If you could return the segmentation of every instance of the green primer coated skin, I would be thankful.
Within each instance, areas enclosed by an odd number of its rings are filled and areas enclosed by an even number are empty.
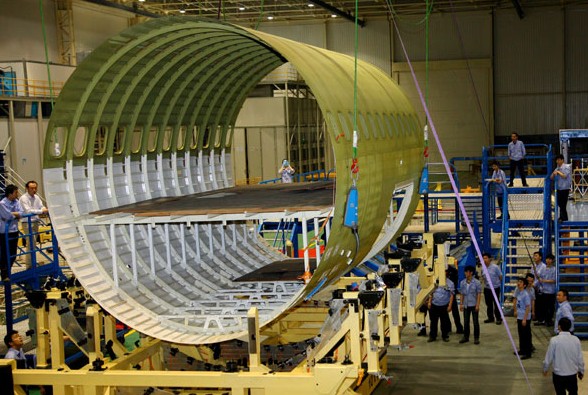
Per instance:
[[[80,64],[61,92],[50,120],[44,152],[44,169],[63,169],[90,164],[148,161],[158,156],[183,155],[186,150],[194,154],[225,151],[230,153],[234,123],[248,93],[271,71],[285,62],[291,62],[311,89],[326,119],[328,132],[334,150],[337,172],[335,206],[330,237],[320,264],[304,291],[293,304],[311,292],[319,282],[332,283],[366,257],[381,231],[389,210],[394,189],[401,184],[413,183],[413,194],[405,196],[410,205],[400,220],[399,232],[407,225],[418,203],[418,184],[423,165],[423,133],[414,109],[395,83],[379,69],[363,61],[358,61],[358,140],[359,250],[351,230],[342,226],[347,193],[352,183],[351,174],[353,121],[354,59],[349,56],[233,25],[184,16],[157,19],[135,26],[108,40]],[[96,149],[100,137],[104,137],[104,144]]]

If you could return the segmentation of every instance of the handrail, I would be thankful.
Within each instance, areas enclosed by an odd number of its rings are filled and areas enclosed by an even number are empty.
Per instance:
[[[503,279],[501,282],[501,304],[505,303],[504,302],[505,284],[507,276],[506,275],[507,264],[508,246],[508,237],[504,236],[508,234],[508,230],[510,225],[510,219],[508,203],[508,196],[509,194],[508,189],[503,193],[502,212],[502,235],[501,260],[503,268]]]
[[[4,165],[4,169],[5,169],[4,173],[0,172],[0,181],[3,181],[5,186],[12,182],[20,189],[26,190],[26,181],[13,169],[10,166]],[[41,194],[37,193],[37,194],[45,206],[46,204],[46,200]]]
[[[550,144],[525,144],[525,148],[530,147],[541,147],[545,148],[549,150],[550,148]],[[494,145],[491,145],[485,148],[508,148],[508,144],[498,144]]]
[[[293,177],[296,182],[300,182],[301,178],[304,180],[310,176],[311,177],[310,181],[312,182],[324,180],[323,181],[329,180],[332,173],[334,173],[335,169],[331,169],[326,174],[324,169],[318,169],[320,170],[315,170],[304,173],[295,174]],[[281,177],[277,177],[279,178],[275,178],[261,181],[259,184],[269,184],[281,182]],[[321,174],[325,174],[326,175],[321,178]],[[316,175],[316,180],[314,179]]]
[[[13,315],[12,304],[12,284],[17,285],[24,289],[23,283],[33,287],[31,288],[35,290],[40,290],[40,278],[43,276],[56,276],[65,279],[60,267],[59,266],[59,250],[56,237],[51,222],[46,222],[39,218],[40,225],[45,225],[49,226],[49,231],[34,231],[32,225],[32,218],[38,216],[35,214],[24,214],[18,219],[15,218],[5,221],[4,234],[8,235],[8,231],[15,221],[20,222],[23,218],[28,221],[28,228],[30,232],[24,235],[19,232],[15,239],[27,238],[30,248],[26,250],[15,255],[10,255],[9,242],[9,237],[4,237],[5,243],[2,247],[7,251],[8,259],[7,273],[10,278],[10,282],[4,282],[6,317],[6,327],[8,331],[12,330],[14,323],[18,322],[23,318],[15,319]],[[31,269],[25,271],[12,274],[12,260],[19,256],[27,255],[31,254]],[[51,236],[51,242],[50,246],[44,247],[34,242],[37,236],[45,232],[49,232]],[[37,253],[40,253],[49,263],[37,266]]]
[[[49,82],[46,80],[37,80],[13,77],[9,74],[5,74],[0,80],[0,96],[8,96],[12,97],[16,96],[21,97],[51,97],[51,91]],[[52,82],[53,97],[57,97],[65,84],[64,82]]]

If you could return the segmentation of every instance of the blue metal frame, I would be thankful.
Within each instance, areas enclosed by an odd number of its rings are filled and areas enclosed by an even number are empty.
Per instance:
[[[506,192],[503,196],[502,207],[502,221],[497,223],[495,214],[496,204],[496,192],[491,182],[487,181],[483,181],[483,247],[485,251],[490,251],[491,247],[491,231],[501,231],[503,235],[508,235],[510,228],[514,221],[516,227],[524,225],[525,220],[511,221],[508,214],[509,210],[508,201],[509,194],[517,193],[520,188],[507,188]],[[549,253],[552,232],[551,221],[551,187],[552,183],[549,177],[553,169],[553,153],[551,145],[539,144],[530,144],[526,147],[542,147],[546,149],[546,154],[541,156],[537,155],[527,156],[530,159],[546,159],[546,175],[544,176],[543,199],[543,218],[541,222],[543,240],[548,242],[543,242],[542,252],[544,256]],[[502,161],[509,159],[505,156],[490,156],[490,150],[497,148],[507,148],[509,145],[496,145],[488,147],[483,147],[482,156],[482,176],[483,180],[490,174],[490,164],[492,160]],[[502,263],[503,280],[501,286],[501,303],[503,303],[506,289],[505,283],[507,279],[507,273],[508,237],[503,237],[501,250],[500,254]]]
[[[17,250],[16,255],[9,256],[9,262],[18,257],[31,254],[31,268],[14,274],[11,273],[11,264],[8,265],[8,272],[10,281],[4,283],[6,322],[7,331],[11,331],[14,324],[29,317],[23,316],[16,319],[14,317],[12,294],[12,284],[16,285],[24,290],[40,290],[40,277],[58,277],[63,280],[66,279],[59,265],[59,247],[51,223],[49,223],[51,238],[51,246],[47,247],[42,247],[36,243],[32,243],[41,232],[32,233],[24,235],[19,233],[18,238],[26,238],[30,244],[31,248],[30,252]],[[40,266],[37,265],[37,253],[40,253],[48,259],[48,263]],[[33,214],[28,214],[21,217],[28,221],[29,229],[31,229],[31,218],[37,216]],[[7,235],[12,221],[19,221],[15,219],[6,222],[4,231]],[[9,240],[5,237],[5,244],[1,247],[9,252]]]

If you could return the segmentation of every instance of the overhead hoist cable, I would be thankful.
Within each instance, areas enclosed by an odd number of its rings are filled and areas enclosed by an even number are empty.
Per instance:
[[[353,97],[353,135],[352,156],[351,177],[353,186],[356,186],[359,170],[357,156],[358,134],[357,114],[358,110],[358,26],[358,0],[355,0],[354,41],[354,73],[353,90],[354,88]]]
[[[260,24],[263,17],[264,11],[264,0],[261,0],[261,5],[260,12],[257,23],[256,24],[254,29],[257,30]]]
[[[350,228],[355,239],[356,243],[355,250],[349,263],[353,262],[360,248],[360,241],[358,229],[359,194],[357,187],[357,181],[359,177],[358,148],[358,122],[357,124],[358,111],[358,34],[359,27],[358,20],[358,0],[355,0],[355,6],[354,37],[354,65],[353,88],[353,124],[352,147],[350,173],[351,186],[348,191],[343,221],[343,225]]]
[[[47,71],[49,88],[51,108],[53,109],[54,105],[54,95],[53,86],[51,78],[51,74],[49,58],[47,41],[46,30],[44,18],[43,4],[43,0],[39,0],[39,5],[41,20],[42,31],[44,44],[45,56]],[[41,111],[40,107],[37,111]]]

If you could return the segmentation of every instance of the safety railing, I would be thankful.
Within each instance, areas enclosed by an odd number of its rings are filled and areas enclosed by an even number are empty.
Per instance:
[[[327,172],[323,169],[292,175],[295,182],[307,182],[326,181],[336,177],[335,169],[332,169]],[[281,177],[260,181],[259,184],[273,184],[281,182]]]
[[[4,188],[8,185],[13,184],[17,186],[21,192],[26,190],[26,183],[31,180],[25,180],[11,167],[4,164],[4,172],[0,171],[0,194],[3,198],[4,192]],[[41,194],[37,193],[37,195],[45,205],[47,200]]]
[[[40,282],[42,277],[53,278],[59,277],[64,280],[64,276],[59,265],[59,249],[49,217],[43,217],[33,214],[26,214],[21,216],[20,221],[26,233],[21,232],[18,227],[19,219],[3,221],[3,232],[0,237],[2,252],[1,261],[6,267],[8,278],[3,281],[5,297],[6,326],[9,332],[15,323],[27,318],[26,314],[15,319],[13,309],[12,288],[13,284],[24,290],[39,290],[41,286]],[[20,266],[24,265],[26,269],[12,273],[13,262]]]
[[[13,77],[10,73],[6,73],[4,76],[0,77],[0,96],[34,97],[57,97],[61,91],[64,85],[64,82],[53,82],[49,85],[49,81],[43,80],[36,80]]]

